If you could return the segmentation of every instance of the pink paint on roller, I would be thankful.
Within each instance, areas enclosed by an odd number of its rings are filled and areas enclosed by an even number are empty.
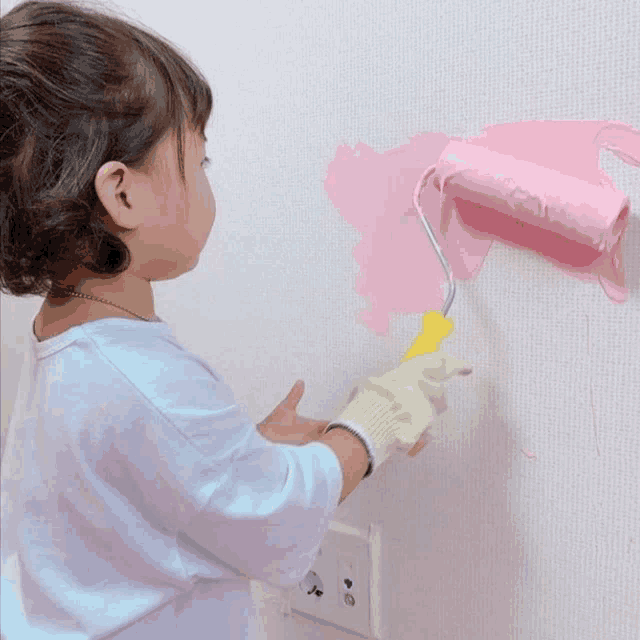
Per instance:
[[[464,231],[456,236],[457,247],[464,247],[465,237],[497,239],[506,244],[535,251],[574,276],[589,280],[599,280],[608,296],[615,302],[625,302],[629,291],[625,288],[620,241],[628,221],[630,206],[628,198],[614,187],[607,175],[598,168],[598,148],[593,141],[603,123],[529,122],[490,128],[481,136],[465,142],[453,141],[447,145],[434,167],[433,186],[441,192],[441,229],[446,229],[452,216],[458,216]],[[548,148],[552,141],[562,140],[565,156],[549,155]],[[480,264],[469,261],[459,277],[473,277],[480,268]]]
[[[629,201],[599,167],[599,149],[607,148],[629,164],[640,167],[640,133],[625,124],[602,121],[533,121],[490,126],[479,136],[466,141],[432,133],[415,136],[408,145],[377,155],[365,145],[357,145],[358,157],[347,147],[341,147],[330,166],[325,188],[343,216],[363,233],[363,240],[353,253],[362,268],[356,292],[371,297],[372,310],[361,314],[361,319],[378,333],[387,334],[389,311],[418,312],[441,307],[446,277],[423,229],[413,226],[419,223],[412,201],[413,190],[427,168],[431,170],[430,182],[422,192],[421,204],[457,280],[476,276],[494,239],[516,247],[533,250],[576,278],[599,281],[610,298],[617,303],[627,300],[620,244],[630,213]]]

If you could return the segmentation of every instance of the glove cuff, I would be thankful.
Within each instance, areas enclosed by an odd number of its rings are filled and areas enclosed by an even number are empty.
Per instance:
[[[395,434],[391,426],[396,422],[396,410],[393,403],[381,398],[375,391],[363,390],[356,397],[336,419],[329,423],[324,433],[338,426],[343,427],[360,439],[367,450],[369,457],[369,467],[364,476],[365,478],[371,475],[374,469],[381,465],[390,455],[390,448],[395,440]]]

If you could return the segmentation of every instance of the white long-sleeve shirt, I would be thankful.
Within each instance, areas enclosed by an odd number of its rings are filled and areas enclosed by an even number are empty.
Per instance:
[[[275,444],[262,437],[219,373],[179,344],[168,324],[108,317],[72,328],[40,343],[30,331],[31,351],[22,375],[2,461],[2,550],[1,627],[6,640],[187,639],[246,640],[251,609],[250,577],[284,588],[299,583],[310,569],[339,502],[343,481],[340,463],[333,450],[321,442],[298,446]]]

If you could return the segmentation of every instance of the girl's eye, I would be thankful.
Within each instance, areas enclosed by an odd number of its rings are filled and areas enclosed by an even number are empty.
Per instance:
[[[211,160],[207,157],[206,156],[202,163],[203,168],[204,167],[206,167],[210,166]]]

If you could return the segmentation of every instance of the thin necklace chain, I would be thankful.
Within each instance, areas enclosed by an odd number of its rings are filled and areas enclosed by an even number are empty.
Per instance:
[[[60,289],[69,295],[83,298],[90,299],[110,305],[116,307],[141,319],[149,322],[151,319],[139,315],[121,306],[93,296],[72,290]]]
[[[90,299],[110,305],[118,308],[126,312],[135,316],[140,319],[149,322],[152,320],[150,318],[146,318],[135,313],[121,306],[93,296],[68,289],[57,288],[56,290],[58,290],[72,296]],[[54,337],[64,332],[60,332],[47,337]],[[34,322],[34,332],[35,330],[35,320]]]

